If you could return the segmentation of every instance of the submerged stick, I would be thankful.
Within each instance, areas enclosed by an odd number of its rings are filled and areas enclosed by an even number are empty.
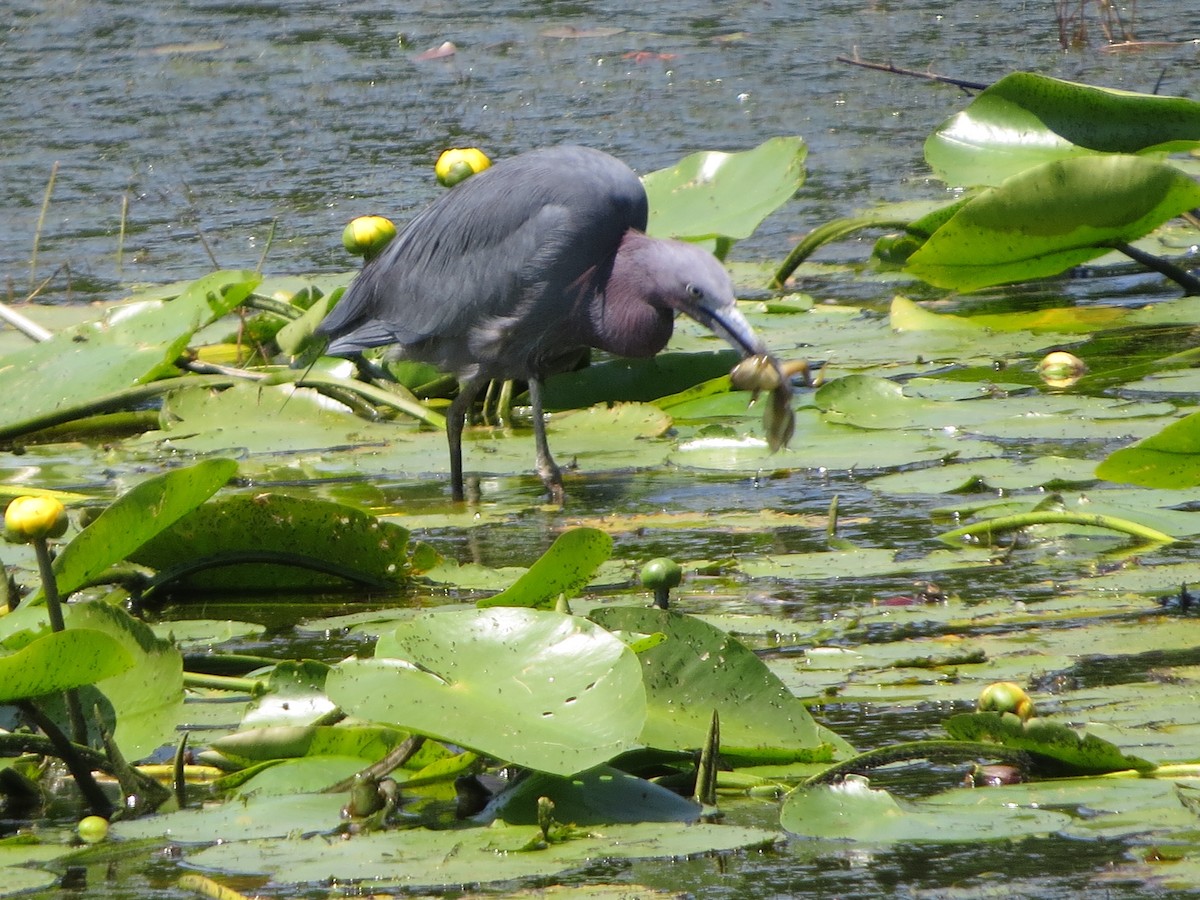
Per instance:
[[[36,225],[30,264],[30,288],[33,289],[36,283],[36,275],[37,261],[40,239],[48,209],[59,166],[57,159],[53,164],[44,194],[43,201]]]

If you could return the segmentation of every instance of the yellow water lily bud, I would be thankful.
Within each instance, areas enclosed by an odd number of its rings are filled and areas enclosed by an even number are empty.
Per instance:
[[[1024,722],[1034,716],[1036,712],[1033,702],[1022,687],[1012,682],[997,682],[989,685],[981,692],[977,707],[980,712],[992,711],[1015,714]]]
[[[465,179],[490,167],[492,162],[479,148],[453,148],[445,151],[439,156],[435,166],[436,177],[443,186],[452,187]]]
[[[68,516],[61,502],[51,497],[22,496],[11,501],[6,510],[4,520],[4,537],[12,543],[27,543],[36,539],[55,538],[62,536],[66,530],[68,523]]]
[[[387,218],[375,215],[357,217],[346,226],[342,237],[345,248],[352,254],[362,256],[367,260],[374,258],[398,234],[395,225]]]
[[[1042,359],[1037,368],[1038,374],[1049,387],[1061,388],[1070,387],[1076,383],[1088,370],[1086,363],[1075,355],[1065,351],[1055,351],[1048,354]]]

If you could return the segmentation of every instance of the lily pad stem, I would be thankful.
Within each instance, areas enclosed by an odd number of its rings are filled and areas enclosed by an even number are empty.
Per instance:
[[[1131,535],[1147,543],[1166,544],[1175,542],[1177,538],[1147,526],[1114,516],[1087,514],[1047,510],[1038,510],[1030,512],[999,517],[972,524],[946,532],[938,536],[939,540],[952,544],[959,543],[963,538],[988,537],[998,533],[1026,528],[1034,525],[1059,524],[1081,525],[1107,529]]]
[[[1027,765],[1029,757],[1025,752],[993,743],[950,740],[922,740],[889,746],[866,752],[821,771],[801,783],[800,787],[807,788],[834,782],[849,774],[859,774],[894,763],[920,759],[950,761],[963,761],[981,758],[995,759],[1020,765]]]
[[[85,759],[81,751],[88,751],[87,747],[74,745],[49,717],[31,701],[23,700],[16,703],[17,707],[43,733],[58,757],[65,763],[89,806],[92,813],[107,819],[111,817],[114,807],[93,776],[91,761]]]
[[[1130,244],[1123,242],[1114,242],[1110,246],[1148,268],[1158,272],[1181,286],[1187,296],[1200,296],[1200,278],[1170,261],[1146,252]]]
[[[37,558],[50,625],[53,632],[57,633],[65,630],[61,599],[58,592],[56,576],[54,572],[47,539],[43,537],[35,537],[32,541]],[[72,739],[78,744],[87,745],[87,731],[77,690],[69,689],[64,692],[65,702]]]

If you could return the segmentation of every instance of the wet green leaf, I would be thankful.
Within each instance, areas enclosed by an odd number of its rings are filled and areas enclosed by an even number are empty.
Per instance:
[[[536,772],[519,781],[495,800],[487,811],[510,825],[537,824],[539,798],[548,797],[555,803],[553,816],[558,822],[582,825],[646,822],[695,822],[700,814],[700,806],[663,787],[609,766],[603,766],[567,777]]]
[[[1200,413],[1193,414],[1170,424],[1157,433],[1145,438],[1133,446],[1114,451],[1096,469],[1097,477],[1111,481],[1135,484],[1155,488],[1185,489],[1200,485]]]
[[[606,532],[591,528],[573,528],[560,535],[546,552],[513,584],[494,596],[478,601],[476,605],[481,608],[498,607],[553,607],[560,596],[572,597],[590,582],[598,566],[610,557],[612,550],[612,539]]]
[[[849,746],[813,721],[802,701],[791,693],[755,654],[730,635],[698,619],[667,610],[622,607],[594,609],[591,616],[607,629],[632,634],[665,633],[667,640],[638,654],[646,687],[648,706],[641,742],[657,749],[694,750],[704,745],[714,710],[720,715],[722,752],[730,754],[769,751],[805,752],[815,761],[828,759]]]
[[[134,659],[119,642],[106,633],[86,628],[73,628],[66,631],[41,635],[15,652],[0,657],[0,703],[34,698],[89,684],[119,674],[134,665]]]
[[[377,587],[402,584],[408,575],[408,531],[395,523],[381,521],[353,507],[327,501],[275,493],[231,495],[215,499],[196,508],[132,553],[129,559],[158,571],[160,581],[171,590],[216,591],[272,590],[282,592],[366,583]]]
[[[1021,172],[974,197],[909,257],[905,270],[939,287],[968,291],[991,285],[1052,276],[1110,251],[1115,243],[1133,241],[1177,215],[1200,205],[1200,184],[1172,166],[1134,156],[1118,155],[1082,157],[1047,163]]]
[[[848,778],[843,784],[796,790],[787,797],[781,812],[781,825],[790,832],[815,838],[850,840],[867,843],[922,842],[969,842],[1021,838],[1058,831],[1070,823],[1070,818],[1061,813],[1009,804],[998,791],[982,790],[970,792],[975,802],[970,808],[962,810],[900,800],[881,790],[869,789],[865,779]]]
[[[502,826],[440,831],[416,829],[362,835],[339,845],[338,854],[326,853],[327,844],[321,838],[227,843],[189,856],[189,862],[206,870],[252,873],[280,873],[289,883],[370,880],[374,889],[391,884],[407,887],[456,887],[464,883],[491,882],[551,875],[603,860],[690,856],[694,854],[772,845],[779,837],[776,832],[738,826],[654,822],[590,828],[572,839],[531,850],[541,833],[537,826]]]
[[[1026,72],[1014,72],[997,81],[973,99],[970,105],[941,124],[925,142],[925,157],[937,174],[952,185],[994,185],[1019,172],[1050,161],[1096,153],[1157,153],[1188,150],[1200,146],[1200,103],[1183,98],[1133,93],[1068,82]]]
[[[1099,774],[1128,770],[1149,771],[1155,767],[1152,762],[1122,753],[1115,745],[1089,734],[1081,735],[1062,724],[1042,719],[1031,719],[1024,723],[1014,715],[991,712],[954,715],[944,723],[947,733],[957,740],[994,742],[1010,748],[1024,750],[1041,759],[1043,765],[1053,766],[1057,774]]]
[[[637,660],[625,644],[587,620],[554,612],[503,607],[478,611],[454,611],[428,615],[404,624],[378,642],[375,659],[343,661],[332,668],[326,684],[330,699],[357,717],[431,735],[519,765],[564,775],[590,768],[635,745],[645,719],[645,695]]]
[[[49,340],[29,346],[0,358],[0,393],[7,398],[0,412],[0,437],[10,437],[100,411],[128,407],[132,401],[125,398],[131,389],[176,372],[175,363],[197,330],[237,306],[256,286],[259,277],[249,272],[217,272],[178,288],[178,296],[167,300],[147,300],[111,308],[101,320],[59,332]]]
[[[237,464],[231,460],[213,459],[147,479],[120,497],[66,546],[53,562],[59,591],[63,596],[76,590],[111,566],[125,559],[139,547],[202,503],[229,481],[237,471]]]
[[[649,234],[656,237],[670,237],[697,241],[721,238],[743,239],[753,233],[763,219],[793,196],[804,181],[807,149],[802,139],[797,137],[775,137],[749,151],[734,153],[708,151],[692,154],[670,168],[650,173],[643,178],[650,204]]]
[[[119,608],[101,602],[71,603],[63,614],[69,629],[85,628],[103,631],[120,644],[134,664],[130,669],[101,681],[81,692],[84,710],[99,705],[114,740],[128,761],[138,761],[173,739],[184,702],[182,656],[170,642],[159,639],[147,625]],[[103,695],[93,700],[93,691]]]

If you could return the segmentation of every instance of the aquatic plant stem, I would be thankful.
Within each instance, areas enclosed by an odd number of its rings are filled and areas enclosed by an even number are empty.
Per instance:
[[[938,539],[946,543],[957,544],[965,538],[990,538],[996,534],[1044,524],[1069,524],[1102,528],[1128,534],[1148,543],[1166,544],[1175,542],[1177,538],[1147,526],[1128,520],[1112,516],[1045,510],[1035,511],[1000,517],[972,524],[937,535]]]
[[[227,691],[238,693],[246,693],[256,697],[266,693],[268,688],[266,683],[257,679],[211,674],[202,674],[185,671],[183,675],[183,686],[187,689],[203,689]]]
[[[92,773],[94,759],[85,758],[86,754],[79,752],[88,749],[82,742],[72,743],[55,724],[35,703],[23,699],[15,704],[30,721],[42,732],[56,756],[63,760],[88,804],[93,814],[108,818],[113,814],[113,806],[96,781]],[[97,763],[96,768],[102,768]]]
[[[52,166],[51,171],[45,191],[41,208],[36,224],[30,263],[30,287],[32,291],[36,283],[37,258],[41,236],[43,229],[59,167],[59,162],[55,161]]]
[[[866,752],[825,769],[802,782],[800,787],[809,788],[834,782],[849,774],[859,774],[898,762],[923,759],[960,761],[981,758],[997,759],[1020,765],[1028,764],[1029,755],[1024,751],[992,743],[950,740],[920,740],[889,746]]]
[[[127,192],[122,195],[117,248],[116,255],[116,266],[119,273],[123,265],[123,254],[127,223],[129,196]]]
[[[1186,296],[1200,296],[1200,278],[1170,261],[1146,252],[1130,244],[1123,242],[1113,242],[1110,246],[1114,249],[1133,259],[1146,267],[1158,272],[1183,287]]]
[[[54,572],[47,539],[43,537],[37,537],[32,540],[37,559],[47,610],[52,632],[63,632],[65,628],[61,599],[58,592],[56,576]],[[76,744],[87,745],[87,732],[78,693],[75,689],[69,689],[63,692],[72,738]]]

